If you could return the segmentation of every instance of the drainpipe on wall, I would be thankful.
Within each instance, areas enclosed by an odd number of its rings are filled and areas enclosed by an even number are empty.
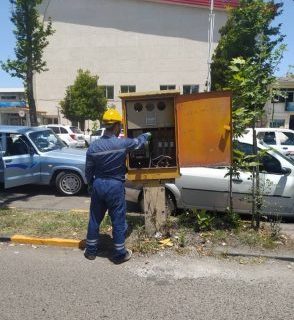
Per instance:
[[[209,20],[208,39],[208,68],[207,87],[207,91],[210,92],[211,90],[211,70],[212,56],[213,36],[214,30],[214,26],[215,14],[213,13],[214,7],[214,0],[210,0],[210,9]]]

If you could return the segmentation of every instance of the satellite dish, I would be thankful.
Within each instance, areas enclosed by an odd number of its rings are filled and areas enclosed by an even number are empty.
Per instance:
[[[20,117],[25,117],[25,111],[24,110],[20,110],[18,113]]]

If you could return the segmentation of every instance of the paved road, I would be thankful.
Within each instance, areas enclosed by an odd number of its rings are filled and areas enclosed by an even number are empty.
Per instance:
[[[81,251],[77,250],[41,247],[35,248],[27,246],[0,244],[0,310],[1,320],[45,320],[114,319],[141,320],[158,319],[183,320],[187,319],[218,320],[255,320],[259,319],[272,320],[282,320],[293,319],[294,279],[294,264],[284,262],[268,261],[262,264],[243,265],[235,261],[227,261],[205,258],[179,256],[168,253],[161,256],[159,254],[148,258],[136,257],[129,262],[118,266],[112,264],[108,259],[98,258],[94,261],[89,261],[83,258]]]
[[[74,209],[83,210],[88,210],[90,203],[90,198],[86,191],[80,194],[79,196],[67,197],[62,196],[56,192],[54,188],[49,186],[45,186],[27,185],[29,186],[24,186],[12,188],[6,190],[0,189],[0,202],[5,203],[5,205],[18,208],[35,209],[42,209],[47,208],[51,210],[70,210]],[[128,207],[128,211],[137,211],[139,210],[138,206],[133,203],[128,201],[127,203]],[[131,196],[133,194],[127,193]]]

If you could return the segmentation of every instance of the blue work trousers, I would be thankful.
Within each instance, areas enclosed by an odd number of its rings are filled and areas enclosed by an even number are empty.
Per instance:
[[[107,210],[112,222],[114,249],[114,256],[124,255],[126,253],[125,244],[125,237],[128,226],[126,220],[125,184],[121,181],[113,179],[96,178],[93,184],[93,189],[91,197],[90,213],[87,236],[86,247],[87,254],[96,255],[99,248],[99,228]]]

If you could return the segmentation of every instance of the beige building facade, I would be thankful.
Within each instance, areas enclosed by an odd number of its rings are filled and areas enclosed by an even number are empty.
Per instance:
[[[49,71],[36,75],[34,81],[37,110],[44,112],[43,122],[57,122],[65,125],[68,121],[61,116],[59,101],[64,98],[66,88],[73,83],[77,74],[77,70],[81,68],[99,76],[98,84],[104,86],[109,105],[115,104],[121,109],[121,103],[118,97],[121,92],[144,91],[175,88],[185,93],[204,91],[208,73],[208,27],[209,5],[196,5],[204,1],[174,1],[178,5],[173,4],[169,1],[119,0],[45,0],[40,8],[40,12],[45,22],[51,17],[55,31],[54,35],[49,38],[50,43],[46,49],[44,55]],[[216,8],[215,14],[214,48],[219,37],[218,32],[219,28],[225,24],[227,16],[225,9]]]

